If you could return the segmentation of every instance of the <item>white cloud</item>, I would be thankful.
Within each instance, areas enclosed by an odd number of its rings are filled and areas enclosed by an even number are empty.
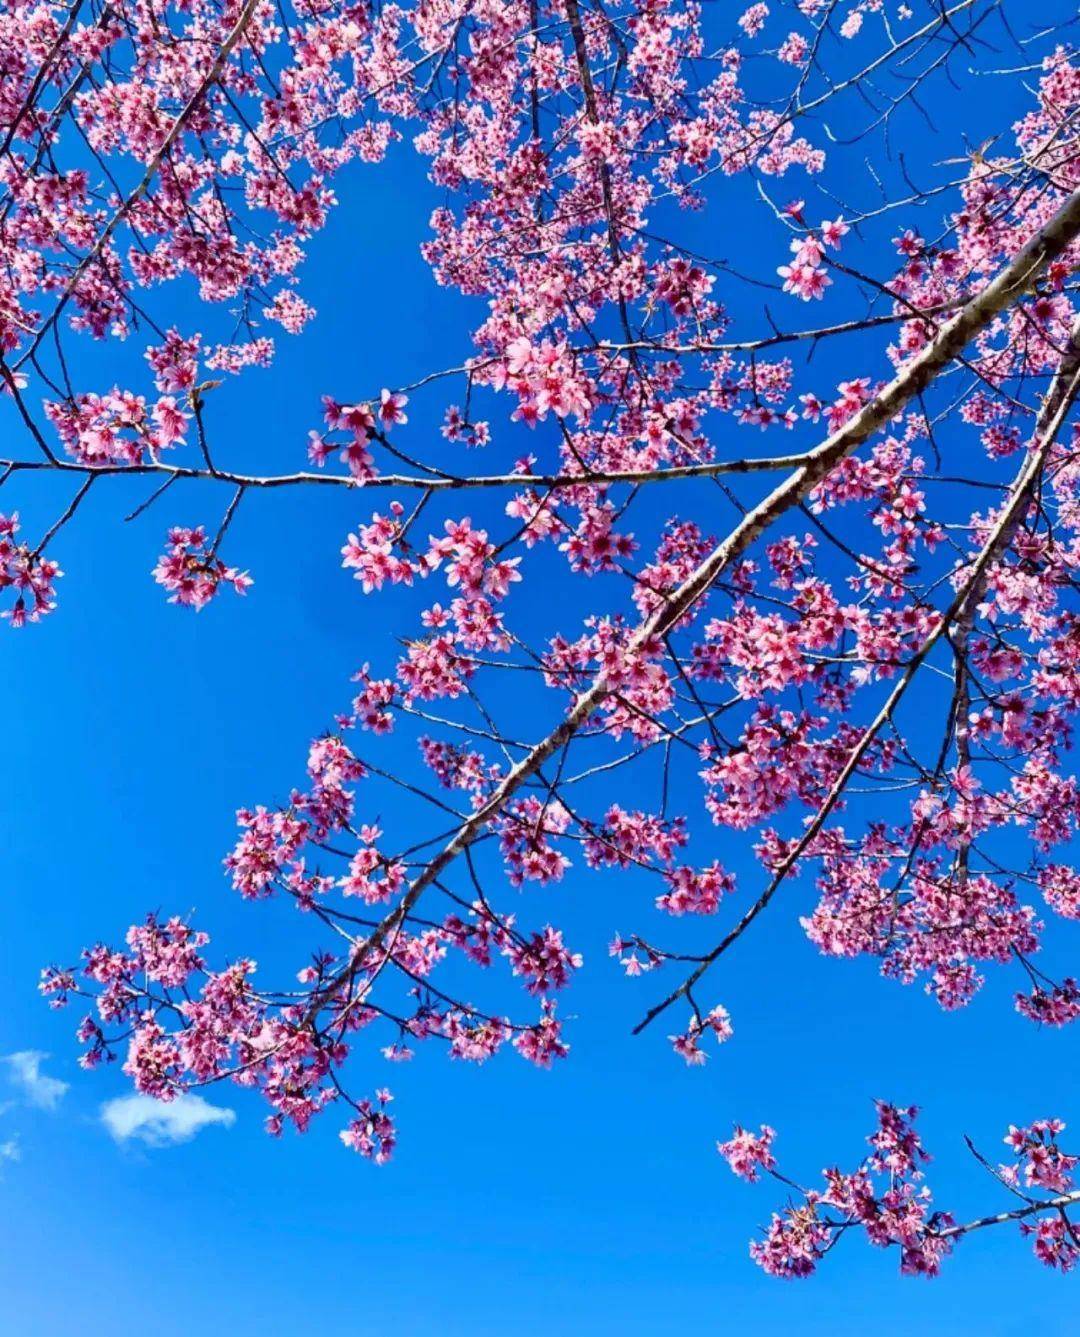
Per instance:
[[[115,1141],[122,1142],[135,1138],[150,1146],[165,1146],[190,1141],[202,1128],[213,1125],[231,1127],[237,1118],[233,1110],[212,1105],[198,1095],[183,1094],[168,1102],[163,1102],[144,1094],[134,1094],[107,1101],[101,1108],[102,1121]]]
[[[49,1055],[40,1051],[28,1050],[5,1056],[1,1060],[7,1068],[11,1082],[18,1088],[27,1103],[39,1109],[54,1110],[69,1088],[69,1084],[59,1079],[48,1076],[42,1072],[41,1064]]]
[[[0,1161],[17,1161],[21,1159],[21,1149],[17,1138],[12,1138],[0,1143]]]

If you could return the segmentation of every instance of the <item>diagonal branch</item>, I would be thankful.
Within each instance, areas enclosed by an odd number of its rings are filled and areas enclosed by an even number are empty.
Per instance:
[[[1037,1214],[1052,1211],[1061,1212],[1071,1207],[1080,1206],[1080,1192],[1072,1192],[1044,1201],[1037,1201],[1028,1206],[998,1213],[973,1220],[964,1224],[951,1226],[932,1232],[938,1238],[955,1238],[985,1227],[1012,1221],[1020,1221]]]
[[[49,330],[57,321],[88,268],[98,261],[112,237],[132,209],[147,192],[166,158],[209,91],[222,74],[229,56],[241,40],[255,13],[259,0],[246,0],[235,23],[226,37],[206,74],[176,117],[158,148],[146,165],[142,178],[111,217],[94,244],[78,264],[52,311],[38,331],[33,341],[13,366],[16,370],[32,357]]]
[[[764,891],[722,940],[713,947],[681,985],[648,1012],[632,1033],[638,1034],[680,997],[686,995],[722,954],[735,942],[766,907],[818,835],[879,731],[892,717],[905,692],[934,647],[957,626],[965,640],[977,606],[983,595],[990,570],[1006,551],[1026,511],[1053,446],[1080,389],[1080,321],[1077,322],[1040,411],[1031,449],[1010,489],[1009,498],[956,597],[908,663],[880,710],[864,731],[808,826],[777,868]]]
[[[801,503],[828,473],[921,393],[999,313],[1026,293],[1054,260],[1080,235],[1080,193],[1079,189],[1066,198],[1058,211],[980,293],[969,300],[866,406],[806,455],[802,464],[743,518],[657,611],[640,623],[626,645],[631,657],[671,629],[706,594],[718,577],[784,514]],[[349,962],[312,996],[303,1021],[309,1026],[320,1011],[352,980],[404,920],[428,887],[480,835],[508,801],[557,751],[563,748],[610,694],[607,672],[602,670],[560,723],[517,764],[408,887],[398,905],[354,951]]]

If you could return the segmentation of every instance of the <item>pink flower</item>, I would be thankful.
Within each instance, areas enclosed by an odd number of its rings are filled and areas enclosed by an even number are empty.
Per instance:
[[[204,528],[187,529],[176,527],[169,531],[167,548],[153,570],[154,579],[170,593],[169,602],[191,607],[200,612],[214,597],[222,584],[231,585],[237,594],[244,595],[253,583],[249,574],[227,566],[217,557],[213,547],[208,547]]]
[[[776,1165],[771,1149],[776,1131],[767,1125],[762,1124],[759,1133],[755,1134],[736,1125],[732,1136],[727,1142],[717,1143],[717,1150],[735,1174],[749,1182],[756,1182],[762,1170],[771,1171]]]
[[[409,420],[403,410],[408,401],[404,394],[382,389],[378,414],[383,427],[388,430],[396,424],[404,424]]]

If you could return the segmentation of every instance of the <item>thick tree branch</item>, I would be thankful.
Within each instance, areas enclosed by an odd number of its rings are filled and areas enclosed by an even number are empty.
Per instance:
[[[649,1011],[633,1032],[637,1035],[672,1004],[687,993],[763,911],[821,831],[881,728],[891,720],[902,697],[936,645],[956,626],[965,626],[984,592],[987,574],[1007,549],[1018,524],[1030,504],[1033,491],[1080,388],[1080,326],[1078,322],[1045,401],[1034,440],[995,525],[956,596],[906,666],[881,708],[862,734],[808,826],[780,864],[765,889],[736,925],[712,948],[683,983]]]
[[[934,379],[995,316],[1030,290],[1053,259],[1059,258],[1080,233],[1080,189],[1066,199],[1056,213],[982,291],[966,303],[869,403],[813,450],[785,481],[753,508],[654,614],[645,619],[629,639],[626,652],[631,658],[669,631],[697,604],[723,572],[783,515],[801,503],[827,474],[927,388]],[[607,673],[602,670],[560,723],[515,766],[412,883],[399,902],[371,936],[358,945],[349,962],[313,997],[304,1018],[308,1024],[361,970],[408,915],[427,888],[481,834],[509,800],[593,715],[610,692]]]

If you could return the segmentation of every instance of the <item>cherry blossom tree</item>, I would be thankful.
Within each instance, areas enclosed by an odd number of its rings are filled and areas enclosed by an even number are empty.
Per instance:
[[[545,885],[644,875],[656,890],[595,968],[651,988],[637,1030],[664,1028],[677,1061],[700,1065],[740,1028],[723,1004],[723,961],[765,915],[798,913],[809,940],[827,956],[877,958],[886,983],[922,986],[945,1010],[968,1006],[991,970],[1015,980],[1015,1008],[1035,1026],[1065,1027],[1080,1016],[1080,984],[1041,965],[1059,919],[1080,919],[1080,873],[1066,861],[1080,813],[1069,748],[1080,694],[1080,311],[1080,66],[1070,44],[1075,15],[1014,0],[771,0],[737,11],[687,0],[183,0],[10,0],[0,15],[0,363],[5,431],[0,593],[12,629],[55,611],[65,529],[120,475],[146,483],[134,520],[144,525],[197,488],[205,523],[175,512],[152,580],[189,611],[249,590],[259,553],[235,551],[229,524],[266,489],[349,491],[357,523],[339,542],[352,598],[379,601],[393,585],[420,590],[417,619],[386,627],[286,804],[242,808],[226,873],[240,897],[291,899],[305,930],[293,980],[265,981],[237,943],[224,956],[186,919],[152,916],[41,979],[53,1006],[84,999],[83,1066],[119,1058],[137,1090],[163,1100],[223,1080],[257,1090],[275,1135],[333,1106],[345,1147],[382,1163],[397,1140],[382,1067],[425,1050],[480,1064],[505,1047],[543,1068],[567,1057],[572,1036],[556,1001],[584,960],[543,911]],[[254,377],[315,314],[303,297],[302,262],[335,205],[334,180],[399,150],[421,154],[441,195],[422,251],[436,284],[469,297],[481,316],[455,365],[400,386],[329,387],[291,474],[237,472],[215,433],[214,394],[223,380]],[[1074,1169],[1057,1117],[1010,1129],[1004,1166],[971,1149],[1007,1207],[966,1223],[932,1207],[913,1110],[883,1103],[863,1161],[806,1189],[777,1169],[772,1128],[738,1129],[718,1147],[737,1175],[776,1178],[790,1197],[751,1254],[771,1275],[804,1276],[851,1230],[898,1252],[903,1271],[933,1275],[964,1234],[1016,1222],[1043,1263],[1067,1271],[1080,1256]],[[939,97],[988,79],[1021,118],[909,133]],[[124,384],[84,383],[80,352],[94,340],[137,349]],[[56,523],[26,536],[15,504],[29,472],[55,482]],[[410,430],[410,407],[435,402],[443,440]],[[193,287],[201,301],[198,329],[178,314]],[[401,758],[419,754],[429,783],[414,785]],[[729,872],[738,845],[758,877]]]

